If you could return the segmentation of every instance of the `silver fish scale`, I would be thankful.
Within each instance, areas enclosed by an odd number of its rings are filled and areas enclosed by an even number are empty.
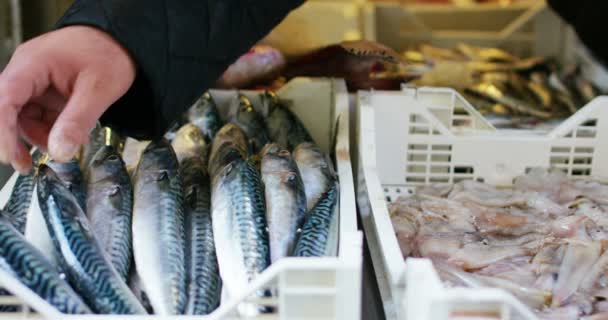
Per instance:
[[[173,312],[176,314],[182,314],[187,303],[186,288],[184,280],[186,277],[185,262],[184,258],[185,238],[184,218],[182,198],[182,185],[180,177],[178,173],[170,182],[169,193],[161,193],[159,200],[161,219],[166,220],[159,225],[165,226],[159,230],[159,242],[168,246],[162,251],[168,254],[166,261],[169,269],[167,276],[171,284],[171,294],[174,308]]]
[[[21,282],[61,312],[71,314],[84,314],[93,313],[90,309],[74,291],[65,280],[62,279],[52,264],[39,252],[5,219],[0,219],[0,254],[4,267],[9,268],[9,272],[13,273]]]
[[[105,162],[100,165],[96,164],[96,157],[90,163],[88,174],[90,180],[94,173],[104,172],[103,179],[96,181],[89,181],[87,195],[87,213],[92,225],[93,230],[103,249],[108,253],[111,263],[126,283],[131,264],[132,256],[132,234],[131,230],[132,218],[133,196],[132,187],[128,173],[121,159],[113,162]],[[108,151],[108,153],[99,153],[100,156],[116,154]],[[107,152],[106,148],[100,152]]]
[[[338,183],[333,183],[332,187],[325,193],[313,208],[309,214],[307,219],[304,224],[300,237],[297,242],[294,252],[294,256],[304,257],[319,256],[324,256],[326,247],[328,241],[331,223],[338,195]]]
[[[221,282],[213,235],[210,205],[210,182],[202,161],[193,160],[194,163],[186,162],[182,167],[182,175],[184,179],[184,190],[192,192],[186,192],[185,211],[187,231],[187,253],[186,257],[188,269],[188,305],[186,309],[186,314],[203,315],[209,314],[219,306],[221,295]]]
[[[270,256],[269,243],[265,213],[265,201],[263,187],[259,173],[251,163],[247,161],[242,161],[240,166],[234,170],[238,170],[240,183],[233,184],[232,197],[232,204],[235,208],[235,217],[238,221],[237,225],[237,230],[243,251],[244,257],[244,261],[249,277],[249,281],[252,281],[258,273],[260,273],[270,265]]]
[[[3,211],[4,215],[8,218],[12,225],[22,234],[24,234],[27,218],[27,214],[31,203],[35,182],[35,176],[33,171],[29,175],[19,175],[12,190],[11,194],[7,202]],[[41,156],[40,151],[36,151],[31,155],[35,165]]]
[[[22,234],[24,233],[27,219],[27,212],[31,202],[35,181],[33,173],[28,175],[19,175],[16,181],[11,194],[3,212],[10,221],[13,226]]]
[[[72,193],[58,181],[44,181],[39,183],[39,195],[41,208],[55,247],[61,255],[61,261],[67,271],[68,278],[75,288],[89,303],[94,310],[99,313],[130,314],[145,314],[145,311],[106,258],[105,254],[92,235],[87,219]]]

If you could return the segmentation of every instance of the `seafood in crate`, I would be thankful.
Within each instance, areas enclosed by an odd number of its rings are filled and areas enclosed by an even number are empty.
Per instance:
[[[608,136],[607,97],[598,97],[550,131],[498,130],[454,90],[439,88],[403,88],[401,92],[375,91],[358,93],[358,202],[387,318],[392,319],[445,319],[474,314],[503,319],[537,319],[541,316],[552,318],[548,308],[575,304],[580,315],[601,311],[604,305],[594,300],[576,305],[592,294],[576,291],[583,282],[580,271],[561,261],[586,260],[586,271],[594,267],[603,251],[598,245],[602,234],[601,219],[585,217],[586,204],[597,203],[599,207],[606,199],[602,192],[607,187],[587,181],[596,177],[601,181],[607,177],[608,144],[603,143]],[[554,287],[535,287],[529,273],[525,271],[533,257],[545,266],[552,266],[566,276],[554,283]],[[565,243],[562,260],[542,262],[543,248]],[[469,287],[449,287],[440,281],[441,277],[455,284],[467,283]],[[544,176],[535,168],[551,168],[560,172]],[[510,277],[528,277],[523,286],[514,284]],[[566,258],[566,248],[580,244],[586,251],[571,250]],[[582,241],[575,236],[584,236],[583,229],[594,241]],[[574,306],[556,311],[575,313]],[[445,263],[433,266],[428,257]],[[537,308],[538,314],[523,302],[529,302]],[[465,217],[471,209],[480,215]],[[549,285],[551,279],[546,274],[543,285]],[[531,234],[522,232],[533,224]],[[546,194],[559,193],[557,200]],[[483,274],[463,272],[484,270]],[[433,213],[417,215],[425,209]],[[575,199],[583,194],[588,200]],[[520,301],[522,294],[531,299]],[[516,191],[503,191],[512,187]]]
[[[12,274],[0,274],[0,280],[10,292],[17,295],[46,317],[57,317],[57,311],[71,313],[180,315],[184,314],[255,317],[270,314],[288,315],[321,314],[343,299],[337,290],[334,299],[320,304],[320,309],[309,312],[301,310],[302,306],[320,300],[314,293],[306,294],[308,280],[289,285],[284,277],[293,273],[306,277],[306,267],[310,266],[325,279],[342,267],[342,255],[353,253],[352,247],[358,245],[354,218],[338,214],[344,198],[343,184],[323,150],[329,150],[331,141],[318,130],[310,133],[291,104],[302,101],[298,96],[278,94],[249,92],[241,93],[215,91],[202,97],[184,119],[189,119],[174,133],[172,143],[164,139],[144,144],[116,139],[110,130],[99,129],[91,133],[103,143],[85,148],[86,160],[56,163],[45,157],[39,158],[40,165],[34,177],[24,176],[4,188],[21,187],[24,191],[2,195],[9,204],[17,202],[5,198],[33,196],[36,200],[23,211],[19,206],[9,205],[0,222],[5,225],[7,241],[0,244],[4,247],[15,241],[24,243],[16,249],[18,254],[40,265],[30,270],[21,270],[19,265],[14,265]],[[290,143],[272,144],[266,129],[267,118],[277,108],[289,116],[273,117],[274,126],[299,127],[295,135],[286,139]],[[337,80],[300,80],[293,81],[311,90],[325,91],[331,113],[334,107],[334,90],[342,90],[345,86]],[[44,234],[30,244],[28,236],[18,235],[22,218],[47,230],[46,239],[52,246],[42,246]],[[57,269],[58,275],[47,272],[39,282],[31,281],[32,273]],[[329,131],[348,137],[347,128],[333,127],[331,119]],[[40,291],[39,285],[55,286],[59,296]],[[306,188],[318,198],[307,209]],[[290,261],[294,256],[315,258],[300,258],[298,269]],[[291,153],[304,145],[301,159]],[[310,288],[325,286],[324,281],[314,281]],[[336,110],[338,122],[342,115],[348,119],[348,113]],[[30,179],[35,181],[36,192],[31,192]],[[351,171],[338,163],[338,172]],[[121,159],[122,148],[130,166]],[[327,172],[326,180],[314,180]],[[289,305],[275,302],[286,298]],[[347,140],[336,146],[342,149]],[[333,280],[330,287],[341,282]],[[344,181],[348,190],[348,175]]]
[[[536,312],[540,319],[553,319],[561,313],[560,319],[576,319],[580,316],[607,316],[605,280],[608,251],[604,251],[602,243],[607,238],[608,186],[591,181],[569,179],[561,170],[532,169],[528,174],[516,178],[512,189],[500,189],[475,181],[465,181],[450,185],[432,185],[417,189],[414,194],[401,196],[389,204],[391,220],[404,259],[411,257],[422,257],[431,259],[445,285],[453,287],[496,287],[508,291]]]

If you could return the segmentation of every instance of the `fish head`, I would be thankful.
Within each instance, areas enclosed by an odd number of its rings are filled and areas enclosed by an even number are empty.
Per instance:
[[[232,162],[246,157],[246,152],[238,146],[236,146],[228,141],[225,145],[221,146],[217,152],[213,154],[209,161],[209,173],[214,176],[219,170],[228,164]]]
[[[163,139],[161,140],[152,142],[147,146],[142,155],[137,170],[137,180],[143,181],[145,183],[155,181],[160,182],[167,181],[177,174],[178,162],[174,150],[167,140]]]
[[[97,152],[90,163],[90,166],[88,172],[88,179],[90,182],[94,182],[117,176],[118,173],[126,172],[124,168],[125,165],[120,155],[114,147],[110,146],[104,146]]]
[[[209,92],[207,92],[202,95],[188,111],[187,114],[190,121],[204,117],[213,109],[211,108],[216,108],[215,102]]]
[[[244,126],[254,126],[262,120],[261,115],[256,111],[251,102],[247,97],[243,95],[238,95],[238,106],[233,107],[234,112],[233,119],[238,123]]]
[[[267,144],[262,151],[261,171],[264,182],[270,185],[274,185],[279,184],[287,186],[287,189],[299,192],[304,190],[303,183],[298,168],[289,151],[280,147],[278,144],[273,143],[271,144]]]
[[[265,110],[269,113],[270,113],[276,109],[280,104],[280,102],[277,94],[271,91],[266,90],[264,93],[260,94],[260,99],[264,110]]]
[[[188,157],[201,156],[204,151],[206,144],[203,132],[200,128],[193,124],[186,124],[177,131],[176,136],[172,144],[174,150],[179,157]]]
[[[83,175],[80,166],[79,161],[74,158],[65,163],[59,162],[54,160],[50,160],[46,162],[46,166],[52,169],[58,178],[64,182],[69,181],[74,184],[79,185],[83,183]],[[72,184],[67,185],[68,189],[72,189]]]
[[[38,166],[37,175],[37,188],[39,197],[43,199],[48,198],[50,194],[53,187],[63,185],[63,183],[55,171],[51,167],[46,164],[42,164]]]
[[[237,125],[233,123],[228,123],[224,125],[216,135],[212,143],[211,156],[218,152],[221,147],[229,143],[234,145],[245,151],[249,150],[248,141],[247,137],[244,131]]]

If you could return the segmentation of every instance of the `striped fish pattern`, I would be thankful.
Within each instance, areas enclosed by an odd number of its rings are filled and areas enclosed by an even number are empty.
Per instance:
[[[221,294],[221,283],[213,236],[210,205],[211,198],[209,177],[202,159],[198,158],[185,159],[180,170],[180,175],[183,179],[185,200],[184,206],[186,221],[186,242],[187,246],[186,257],[188,292],[189,298],[185,314],[204,315],[209,314],[219,306]]]
[[[35,173],[33,171],[26,175],[19,175],[12,190],[11,194],[4,208],[3,213],[17,230],[24,235],[27,218],[27,213],[31,203],[35,182]],[[32,155],[34,163],[38,161],[42,153],[36,150]]]
[[[127,314],[146,314],[144,310],[107,258],[105,253],[94,237],[88,220],[74,196],[49,167],[42,165],[39,170],[38,183],[38,195],[41,209],[55,248],[60,255],[60,261],[67,273],[68,279],[75,289],[87,302],[92,309],[98,313]]]
[[[258,172],[251,162],[241,159],[237,159],[224,167],[213,180],[212,189],[212,213],[213,231],[221,274],[223,282],[229,296],[233,296],[245,290],[248,284],[270,265],[270,254],[268,234],[265,213],[264,189]]]
[[[0,257],[1,261],[0,266],[11,273],[25,285],[61,312],[69,314],[84,314],[93,313],[90,309],[56,270],[53,265],[16,230],[6,218],[0,218]]]
[[[317,257],[324,256],[329,237],[330,228],[335,206],[338,198],[338,183],[333,183],[329,190],[322,196],[314,207],[309,213],[302,230],[301,235],[297,242],[293,255],[300,257]]]
[[[118,272],[123,280],[127,281],[132,259],[132,232],[131,234],[133,196],[130,178],[123,161],[113,146],[103,146],[90,161],[87,171],[87,214],[90,220],[95,235],[101,246],[109,256],[113,266]]]
[[[171,315],[183,313],[187,302],[185,258],[185,242],[182,181],[178,171],[178,162],[175,154],[170,144],[165,140],[149,143],[144,151],[134,177],[134,195],[133,224],[132,229],[135,264],[144,289],[156,314],[161,315]]]

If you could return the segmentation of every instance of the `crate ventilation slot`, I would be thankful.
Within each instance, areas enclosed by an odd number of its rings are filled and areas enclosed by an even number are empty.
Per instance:
[[[452,146],[448,144],[409,144],[407,152],[407,160],[405,176],[405,181],[407,185],[441,184],[454,183],[465,180],[476,179],[474,167],[466,165],[460,165],[452,163]]]
[[[569,175],[574,176],[590,176],[593,161],[594,147],[566,147],[561,146],[551,148],[550,163],[551,167],[557,168]]]
[[[595,138],[597,134],[597,119],[589,119],[577,127],[572,131],[568,133],[565,137],[568,138],[583,138],[581,139]]]
[[[419,114],[411,114],[409,121],[409,133],[415,135],[440,135],[439,131],[431,125],[430,121],[425,117]]]

